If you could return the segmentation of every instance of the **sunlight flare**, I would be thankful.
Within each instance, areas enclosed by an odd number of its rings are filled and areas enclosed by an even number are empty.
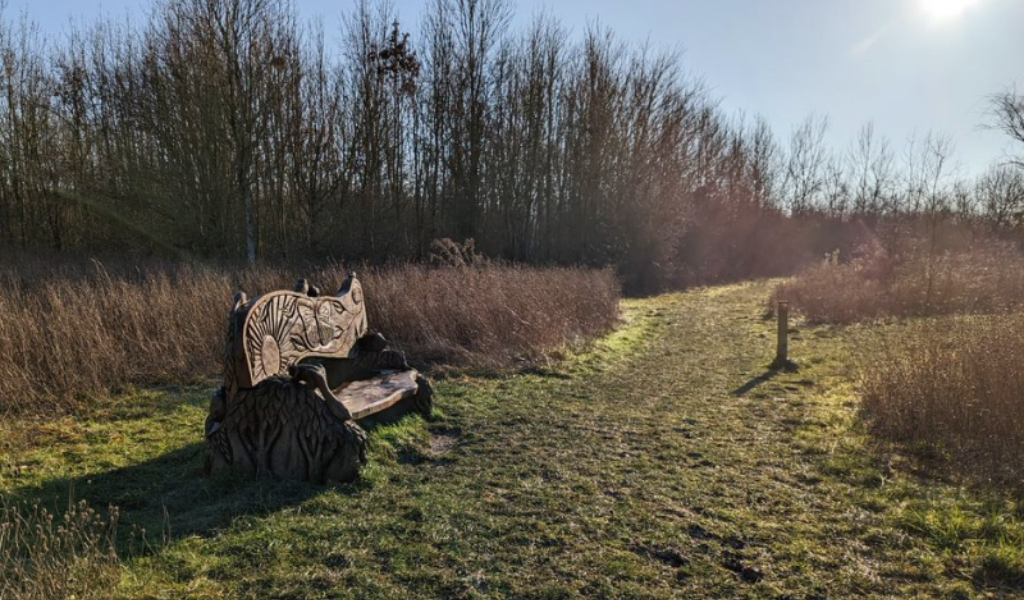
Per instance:
[[[918,0],[922,10],[934,19],[944,21],[953,19],[961,16],[977,4],[980,0]]]

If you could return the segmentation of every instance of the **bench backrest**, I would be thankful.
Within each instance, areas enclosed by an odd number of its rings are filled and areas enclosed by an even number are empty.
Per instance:
[[[300,280],[296,291],[276,291],[247,300],[243,295],[236,296],[236,303],[231,315],[231,347],[229,351],[237,387],[250,389],[266,378],[287,373],[288,367],[308,357],[331,358],[348,358],[359,337],[366,334],[368,327],[361,284],[351,272],[335,296],[321,296],[308,292],[304,281]]]

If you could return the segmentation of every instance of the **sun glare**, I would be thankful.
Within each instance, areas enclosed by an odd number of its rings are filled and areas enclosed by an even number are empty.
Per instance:
[[[959,17],[979,2],[976,0],[919,0],[919,4],[925,13],[938,20],[949,20]]]

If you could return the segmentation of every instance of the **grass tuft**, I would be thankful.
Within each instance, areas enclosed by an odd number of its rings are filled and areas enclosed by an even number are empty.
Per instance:
[[[63,515],[56,515],[36,502],[29,505],[3,501],[0,505],[0,598],[7,600],[57,600],[105,598],[118,582],[122,566],[115,547],[115,540],[118,522],[118,510],[112,507],[106,517],[91,509],[86,502],[70,503]]]
[[[811,323],[848,324],[876,320],[926,317],[889,328],[890,333],[864,353],[862,411],[875,433],[944,462],[976,479],[1017,487],[1024,487],[1024,372],[1020,367],[1024,346],[1024,257],[1014,249],[990,246],[953,254],[931,255],[918,249],[893,257],[874,247],[844,265],[834,256],[774,290],[773,299],[787,299]],[[884,329],[877,321],[870,326]]]

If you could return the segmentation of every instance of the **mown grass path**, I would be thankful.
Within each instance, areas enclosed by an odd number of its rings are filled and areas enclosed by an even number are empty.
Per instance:
[[[589,352],[528,374],[496,378],[463,377],[438,382],[439,419],[427,424],[416,418],[374,432],[371,462],[359,484],[332,488],[202,477],[200,437],[206,389],[139,398],[139,409],[118,408],[93,420],[54,423],[26,449],[10,450],[6,461],[20,471],[4,473],[3,487],[21,495],[54,497],[74,483],[74,493],[96,504],[119,503],[129,523],[147,527],[153,549],[134,552],[117,595],[144,598],[677,598],[1014,597],[1022,588],[1013,547],[1021,540],[1020,507],[1005,499],[979,498],[948,483],[899,472],[899,462],[884,458],[857,426],[851,354],[863,340],[858,328],[800,330],[790,346],[802,369],[795,374],[765,371],[773,350],[772,323],[761,318],[768,285],[747,284],[628,302],[626,324]],[[946,525],[954,516],[960,524],[951,532]]]

